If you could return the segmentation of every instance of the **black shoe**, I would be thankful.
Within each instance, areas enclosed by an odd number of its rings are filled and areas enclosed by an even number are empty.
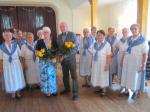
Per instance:
[[[127,96],[129,96],[129,92],[125,92],[125,94],[124,92],[125,96],[129,97]]]
[[[34,88],[36,89],[40,89],[40,86],[39,85]]]
[[[58,93],[52,93],[54,94],[50,94],[53,96],[58,96]]]
[[[124,96],[124,93],[119,93],[119,96],[122,97]]]
[[[70,91],[68,90],[64,90],[60,92],[61,95],[70,93]]]
[[[129,96],[129,92],[122,92],[121,94],[121,91],[119,95],[120,97],[127,96],[128,97]]]
[[[77,101],[79,98],[79,96],[77,95],[75,96],[73,96],[73,101]]]
[[[89,84],[87,84],[87,88],[90,88],[92,86]]]
[[[82,87],[87,87],[87,84],[83,84]]]
[[[16,95],[16,99],[21,99],[23,97],[20,95]]]
[[[138,96],[138,93],[136,92],[134,92],[131,98],[134,100],[136,100]]]
[[[51,97],[51,96],[50,92],[49,94],[44,94],[46,98],[47,97]]]

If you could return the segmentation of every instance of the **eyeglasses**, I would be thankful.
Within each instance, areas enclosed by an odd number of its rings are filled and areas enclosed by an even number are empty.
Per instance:
[[[50,33],[48,32],[42,32],[45,33]]]
[[[27,38],[34,38],[31,36],[27,36]]]

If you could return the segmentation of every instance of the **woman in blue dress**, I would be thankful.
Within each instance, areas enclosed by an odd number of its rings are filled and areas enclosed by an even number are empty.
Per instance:
[[[57,91],[57,87],[56,74],[56,72],[57,74],[56,69],[51,62],[51,60],[49,60],[45,62],[39,61],[40,71],[40,78],[41,92],[45,94],[47,96],[56,95]],[[44,48],[44,49],[48,49],[48,46],[53,46],[51,47],[56,48],[57,46],[57,45],[54,40],[52,40],[50,36],[51,32],[50,28],[48,27],[43,27],[43,31],[44,39],[42,39],[38,40],[36,46],[36,50],[38,50],[38,51]]]

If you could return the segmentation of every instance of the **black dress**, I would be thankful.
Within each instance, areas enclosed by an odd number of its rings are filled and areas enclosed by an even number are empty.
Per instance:
[[[46,45],[45,44],[44,39],[40,39],[39,41],[38,39],[36,46],[36,50],[41,50],[43,48],[47,49]],[[57,50],[58,46],[56,40],[54,39],[52,39],[52,48]]]

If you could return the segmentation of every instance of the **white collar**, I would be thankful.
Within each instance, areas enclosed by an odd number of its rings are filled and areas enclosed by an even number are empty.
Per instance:
[[[142,34],[137,35],[134,39],[132,35],[132,39],[133,41],[138,39],[138,37]]]
[[[104,38],[103,41],[100,43],[99,44],[97,40],[98,45],[100,45],[105,42]]]
[[[28,45],[33,47],[34,46],[34,42],[32,45],[27,42]]]
[[[91,36],[92,38],[96,38],[96,34],[95,36],[91,34]]]

